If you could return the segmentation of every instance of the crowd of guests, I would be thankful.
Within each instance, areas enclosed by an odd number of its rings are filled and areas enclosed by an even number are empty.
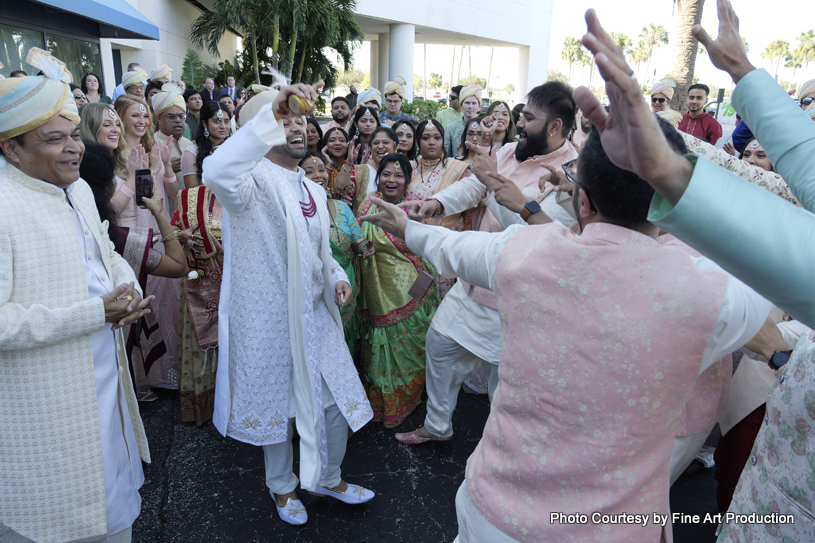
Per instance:
[[[188,89],[164,63],[149,73],[132,63],[110,98],[96,74],[86,74],[76,86],[63,63],[37,48],[27,58],[43,75],[0,81],[0,187],[3,205],[21,217],[49,217],[49,222],[22,221],[0,232],[6,258],[0,268],[0,414],[4,445],[0,450],[0,521],[40,542],[91,538],[127,541],[140,507],[141,463],[151,459],[136,403],[156,400],[155,387],[180,390],[180,420],[201,425],[211,420],[222,434],[262,447],[270,492],[281,520],[298,526],[309,518],[295,487],[357,505],[373,499],[373,491],[343,481],[340,470],[348,435],[370,421],[397,429],[426,397],[425,424],[393,435],[408,447],[453,439],[452,415],[461,389],[489,395],[492,411],[456,499],[460,543],[566,540],[653,541],[670,536],[670,523],[603,525],[560,523],[551,512],[667,514],[669,488],[699,454],[717,422],[723,434],[715,453],[719,513],[761,514],[759,523],[723,518],[723,541],[808,540],[815,536],[812,503],[813,352],[810,238],[798,234],[812,231],[811,149],[815,134],[815,80],[800,87],[797,105],[745,57],[729,3],[720,0],[721,36],[699,35],[715,63],[738,83],[733,100],[745,119],[721,149],[722,126],[703,111],[710,91],[703,83],[690,86],[685,115],[669,108],[676,84],[667,78],[652,87],[650,112],[624,58],[590,10],[585,40],[613,96],[608,111],[586,90],[551,81],[531,90],[524,105],[493,101],[482,116],[480,86],[454,86],[446,109],[421,122],[402,112],[404,79],[333,98],[330,122],[291,113],[292,96],[315,102],[321,84],[256,89],[252,97],[229,76],[225,88]],[[291,470],[294,423],[300,436],[300,480]],[[41,407],[43,394],[52,394],[71,421]],[[48,448],[58,440],[66,453],[56,460]]]

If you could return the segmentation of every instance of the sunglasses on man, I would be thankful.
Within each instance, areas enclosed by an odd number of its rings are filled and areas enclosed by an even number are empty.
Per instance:
[[[801,104],[807,106],[811,104],[815,98],[811,97],[808,97],[801,100]]]
[[[665,102],[666,100],[666,98],[657,98],[655,97],[651,99],[652,103],[654,103],[659,102],[660,104]]]

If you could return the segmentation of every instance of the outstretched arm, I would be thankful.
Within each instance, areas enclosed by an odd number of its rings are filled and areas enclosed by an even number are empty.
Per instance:
[[[382,211],[359,218],[362,221],[369,222],[396,236],[405,239],[410,250],[430,261],[437,273],[443,277],[449,278],[460,277],[469,283],[490,290],[494,290],[494,276],[498,257],[505,246],[521,226],[515,225],[500,233],[474,232],[453,232],[443,227],[426,225],[413,221],[409,221],[406,212],[401,208],[377,199],[372,200]]]

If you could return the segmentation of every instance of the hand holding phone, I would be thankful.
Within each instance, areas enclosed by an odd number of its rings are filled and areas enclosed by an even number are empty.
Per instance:
[[[153,198],[153,188],[152,173],[150,169],[138,169],[135,173],[136,202],[139,207],[144,207],[143,198]]]

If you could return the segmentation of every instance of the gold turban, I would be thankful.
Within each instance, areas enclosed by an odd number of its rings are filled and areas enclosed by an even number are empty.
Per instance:
[[[152,81],[163,79],[170,79],[172,71],[167,64],[161,64],[158,68],[154,69],[149,75],[149,80]]]
[[[125,73],[122,79],[122,86],[126,91],[128,87],[136,84],[145,82],[149,77],[147,73],[140,68],[137,68],[133,71]]]
[[[474,95],[478,100],[480,105],[482,94],[482,87],[478,84],[471,84],[463,87],[459,93],[459,102],[460,104],[464,102],[464,100]]]
[[[183,97],[183,94],[178,86],[172,83],[167,83],[162,86],[161,92],[154,94],[151,100],[155,114],[159,115],[174,106],[179,107],[184,113],[186,110],[186,104]]]
[[[815,95],[815,79],[811,79],[802,85],[800,89],[797,97],[801,100],[805,98],[810,96]]]
[[[651,89],[650,93],[653,97],[653,95],[661,93],[665,95],[668,99],[670,101],[674,95],[676,84],[674,81],[668,78],[665,78],[659,81],[661,82],[655,84]]]
[[[30,76],[22,78],[11,78],[0,80],[0,140],[12,138],[30,131],[46,123],[57,116],[62,116],[79,125],[79,115],[68,84],[73,78],[63,62],[54,57],[48,52],[38,48],[32,48],[25,59],[27,63],[38,68],[43,72],[43,76]]]
[[[405,94],[405,87],[406,81],[400,76],[394,76],[394,80],[386,83],[383,94],[386,97],[391,94],[396,93],[400,98],[404,98]]]

